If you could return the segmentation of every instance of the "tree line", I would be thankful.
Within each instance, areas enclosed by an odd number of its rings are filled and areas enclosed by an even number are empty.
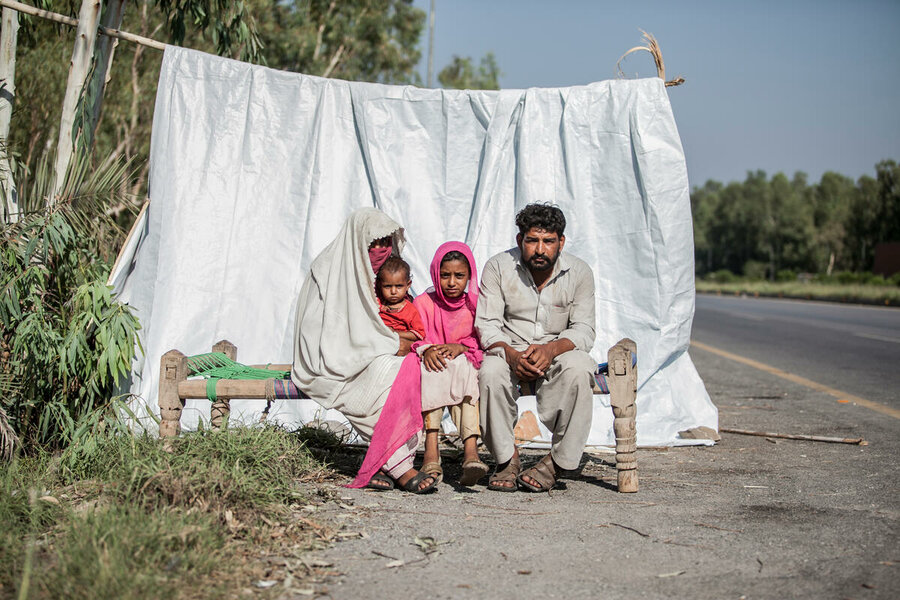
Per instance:
[[[769,179],[764,171],[750,171],[743,182],[722,183],[711,180],[691,192],[691,202],[695,242],[695,262],[698,276],[725,270],[752,278],[788,278],[797,273],[829,275],[838,272],[863,272],[872,271],[875,247],[880,243],[900,241],[900,166],[893,160],[885,160],[875,165],[875,176],[865,175],[856,180],[831,171],[824,173],[818,183],[808,183],[806,174],[798,172],[790,179],[780,172]]]
[[[116,1],[123,12],[118,28],[144,37],[283,70],[354,81],[423,85],[417,69],[426,15],[409,0],[245,0],[239,2],[188,0],[104,0],[104,15]],[[4,146],[20,178],[30,178],[55,149],[75,30],[45,20],[21,14],[16,54],[15,99],[9,134]],[[112,207],[113,212],[122,212],[123,226],[132,219],[127,213],[140,205],[146,188],[151,124],[162,52],[133,43],[119,42],[113,53],[97,122],[88,128],[89,146],[85,150],[94,166],[120,160],[139,166],[123,193],[131,199],[129,206]],[[442,86],[497,90],[500,71],[491,53],[476,68],[471,58],[454,56],[438,76]],[[81,0],[46,0],[35,4],[77,18]],[[86,96],[82,101],[100,103]]]

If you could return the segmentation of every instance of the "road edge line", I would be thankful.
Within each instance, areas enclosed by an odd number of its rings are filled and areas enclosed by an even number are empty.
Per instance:
[[[691,340],[690,345],[697,348],[749,366],[781,378],[830,395],[839,400],[846,400],[876,412],[890,416],[896,419],[900,419],[900,410],[874,401],[868,400],[785,371],[777,368],[697,341]]]

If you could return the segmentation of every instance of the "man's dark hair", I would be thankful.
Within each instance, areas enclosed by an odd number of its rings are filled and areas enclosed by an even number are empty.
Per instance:
[[[554,233],[561,237],[563,236],[566,224],[566,220],[562,211],[556,206],[551,204],[537,203],[533,203],[528,205],[517,214],[515,222],[519,230],[520,234],[524,234],[533,228],[537,228]]]
[[[382,274],[387,273],[403,273],[409,280],[411,270],[409,264],[404,260],[398,256],[391,255],[393,256],[388,257],[381,267],[380,267],[376,278],[377,282],[382,280]]]

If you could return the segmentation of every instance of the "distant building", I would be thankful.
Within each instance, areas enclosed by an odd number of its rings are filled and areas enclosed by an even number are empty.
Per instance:
[[[882,275],[888,277],[900,271],[900,242],[887,242],[885,243],[880,243],[875,247],[874,258],[873,273]]]

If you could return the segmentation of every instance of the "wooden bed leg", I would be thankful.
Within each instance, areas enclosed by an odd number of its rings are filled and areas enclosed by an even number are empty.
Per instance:
[[[180,420],[185,401],[179,398],[178,389],[178,384],[186,380],[188,372],[187,360],[184,354],[177,350],[170,350],[161,357],[160,366],[160,379],[158,395],[158,402],[160,413],[159,438],[170,438],[175,437],[179,434],[181,429]]]
[[[618,487],[619,493],[632,493],[638,491],[638,482],[636,452],[636,408],[635,404],[637,384],[637,368],[632,363],[632,358],[636,353],[636,343],[626,338],[621,340],[609,350],[608,357],[609,370],[608,379],[612,409],[614,414],[614,429],[616,440],[616,460]]]
[[[210,421],[211,427],[215,430],[220,429],[223,424],[227,422],[227,419],[230,413],[230,400],[226,399],[217,399],[212,405],[210,415]],[[223,352],[231,361],[236,361],[237,353],[237,349],[235,345],[226,340],[222,340],[213,345],[212,352]]]

